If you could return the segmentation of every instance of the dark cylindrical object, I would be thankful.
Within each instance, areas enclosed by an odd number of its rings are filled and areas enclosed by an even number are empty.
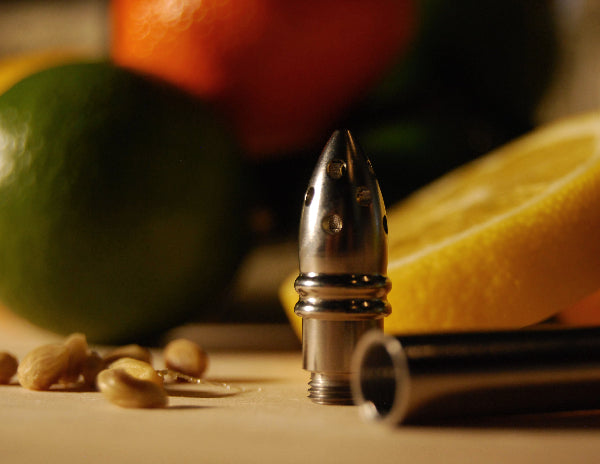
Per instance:
[[[546,328],[510,331],[476,332],[412,335],[395,338],[378,332],[370,332],[360,340],[353,357],[352,389],[354,400],[365,417],[391,424],[428,421],[477,415],[566,411],[600,408],[600,328],[572,328],[568,329]]]

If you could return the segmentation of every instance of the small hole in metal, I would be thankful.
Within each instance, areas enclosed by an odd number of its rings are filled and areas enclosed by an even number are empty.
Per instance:
[[[342,230],[343,226],[343,222],[341,217],[336,214],[332,214],[325,217],[322,222],[322,226],[324,230],[328,233],[333,235],[338,233]]]
[[[382,418],[386,416],[393,410],[396,399],[397,381],[394,369],[394,362],[388,350],[382,345],[373,345],[365,352],[359,369],[360,387],[360,392],[365,402],[369,408],[373,408],[372,415]]]
[[[333,179],[339,179],[345,174],[346,170],[346,164],[343,160],[335,159],[329,162],[326,169],[328,176]]]
[[[305,195],[305,206],[309,206],[311,203],[314,196],[314,188],[310,186]]]
[[[371,190],[365,186],[361,186],[357,188],[356,195],[357,202],[362,206],[368,206],[370,205],[372,201],[372,197]]]
[[[383,228],[386,235],[388,234],[388,227],[387,218],[388,217],[384,216],[382,221],[383,223]]]

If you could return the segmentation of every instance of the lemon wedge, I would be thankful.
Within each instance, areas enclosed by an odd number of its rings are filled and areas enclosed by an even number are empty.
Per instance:
[[[387,333],[480,329],[518,328],[542,321],[600,288],[600,112],[564,120],[541,128],[449,173],[388,210],[389,242],[388,276],[393,283],[389,298],[393,313],[384,321]],[[295,298],[291,276],[281,287],[280,296],[295,329],[300,332],[300,320],[293,313]]]

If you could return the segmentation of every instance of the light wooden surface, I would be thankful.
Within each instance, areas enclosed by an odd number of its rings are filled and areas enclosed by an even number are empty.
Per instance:
[[[133,410],[121,409],[106,402],[99,393],[70,391],[32,392],[15,385],[0,386],[0,463],[115,463],[128,462],[151,463],[328,463],[457,463],[474,462],[497,463],[597,463],[600,450],[600,416],[593,414],[568,417],[513,419],[476,425],[414,426],[391,429],[362,421],[355,407],[314,405],[306,397],[307,374],[301,369],[301,352],[295,351],[217,351],[210,354],[209,380],[229,383],[232,392],[221,389],[208,391],[200,386],[186,387],[173,393],[169,408],[162,410]],[[0,349],[8,350],[21,357],[30,349],[57,337],[29,326],[15,323],[0,315]],[[156,365],[160,368],[161,361],[158,355]]]

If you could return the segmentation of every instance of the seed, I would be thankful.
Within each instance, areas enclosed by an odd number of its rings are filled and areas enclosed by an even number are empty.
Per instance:
[[[124,369],[107,369],[100,372],[97,377],[97,384],[99,389],[106,398],[111,402],[119,406],[127,408],[156,408],[165,407],[168,402],[168,397],[164,388],[151,381],[138,379],[129,374]]]
[[[149,363],[132,358],[120,358],[109,365],[107,369],[119,369],[123,370],[136,379],[148,381],[155,383],[161,387],[163,384],[163,380]]]
[[[195,342],[185,339],[176,339],[167,344],[164,350],[164,354],[165,364],[167,368],[194,377],[201,377],[208,365],[208,357],[202,348]]]
[[[67,369],[63,376],[58,380],[65,385],[77,382],[82,372],[83,365],[88,355],[88,346],[86,336],[81,333],[73,333],[65,340],[64,345],[69,351],[69,361]]]
[[[47,390],[63,376],[67,370],[69,365],[69,349],[63,344],[48,344],[36,348],[27,354],[23,359],[18,368],[17,373],[20,384],[26,388],[34,390]]]
[[[18,361],[14,356],[7,352],[0,352],[0,384],[5,384],[9,383],[11,379],[17,371],[18,365]]]
[[[108,365],[109,364],[118,359],[126,357],[135,359],[146,362],[149,364],[152,364],[152,356],[150,350],[139,345],[135,344],[131,344],[116,348],[104,356],[104,359]]]

